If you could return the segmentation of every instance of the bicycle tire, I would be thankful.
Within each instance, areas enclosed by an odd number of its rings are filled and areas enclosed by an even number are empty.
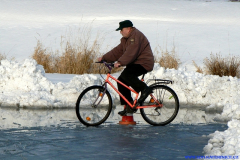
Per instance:
[[[153,94],[152,92],[153,96],[164,106],[160,107],[142,108],[141,107],[140,112],[144,120],[148,123],[155,126],[163,126],[168,124],[174,120],[178,113],[179,109],[179,102],[178,98],[176,94],[170,87],[163,85],[154,85],[156,86],[152,86]],[[140,105],[147,105],[151,104],[150,99],[151,98],[149,95],[148,98]]]
[[[87,126],[97,126],[105,122],[109,116],[111,112],[112,108],[112,99],[110,93],[106,90],[105,95],[104,92],[105,88],[102,86],[92,86],[87,88],[80,94],[76,103],[76,112],[77,116],[81,123]],[[102,101],[101,99],[102,96]]]

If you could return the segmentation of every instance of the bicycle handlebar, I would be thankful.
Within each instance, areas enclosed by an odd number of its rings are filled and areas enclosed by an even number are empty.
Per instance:
[[[113,67],[114,69],[114,63],[108,63],[102,60],[94,63],[104,63],[107,68],[108,68],[110,72],[110,74]],[[145,74],[143,74],[141,79],[144,80],[144,78]],[[118,66],[121,67],[121,66],[122,65]]]
[[[98,62],[94,62],[97,63],[104,63],[104,65],[109,69],[110,73],[113,67],[114,69],[114,63],[108,63],[102,60]]]
[[[102,61],[98,62],[94,62],[97,63],[103,63],[107,66],[109,66],[114,67],[114,63],[108,63],[105,61]]]

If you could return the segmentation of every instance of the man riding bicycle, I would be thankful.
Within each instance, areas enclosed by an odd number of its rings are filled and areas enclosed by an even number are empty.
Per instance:
[[[136,91],[141,93],[140,99],[139,97],[138,102],[139,103],[143,102],[152,91],[150,87],[148,87],[145,83],[138,79],[138,76],[145,74],[153,70],[154,62],[154,57],[148,40],[143,33],[134,27],[133,28],[133,24],[130,20],[126,20],[119,23],[119,28],[116,29],[117,32],[119,29],[122,36],[120,44],[108,52],[98,59],[98,61],[115,62],[114,67],[126,66],[126,67],[121,74],[118,79],[120,81],[127,85],[132,87]],[[121,93],[127,100],[133,104],[133,100],[131,95],[131,91],[126,88],[118,83],[118,89]],[[122,116],[126,115],[128,113],[133,113],[137,111],[133,109],[120,97],[121,105],[125,105],[124,110],[117,113]]]

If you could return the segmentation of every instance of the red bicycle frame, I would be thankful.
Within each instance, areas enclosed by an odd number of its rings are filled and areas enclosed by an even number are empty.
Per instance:
[[[138,93],[134,90],[123,83],[117,79],[113,77],[110,73],[108,73],[106,78],[105,81],[106,89],[107,87],[106,83],[110,85],[124,100],[128,105],[132,108],[136,105],[139,94],[140,93]],[[122,85],[128,89],[132,92],[136,94],[136,96],[133,104],[130,103],[117,89],[110,81],[109,78],[110,80],[110,78],[118,83]],[[136,109],[143,108],[159,107],[160,107],[164,106],[151,94],[150,93],[151,98],[158,104],[153,105],[141,106],[137,106]],[[143,82],[143,79],[142,80]]]

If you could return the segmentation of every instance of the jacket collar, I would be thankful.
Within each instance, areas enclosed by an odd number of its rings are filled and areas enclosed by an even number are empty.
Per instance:
[[[137,29],[134,27],[133,27],[128,38],[132,36],[134,31]]]
[[[128,37],[127,38],[123,37],[121,38],[127,40],[128,38],[132,36],[136,29],[137,28],[133,27]]]

